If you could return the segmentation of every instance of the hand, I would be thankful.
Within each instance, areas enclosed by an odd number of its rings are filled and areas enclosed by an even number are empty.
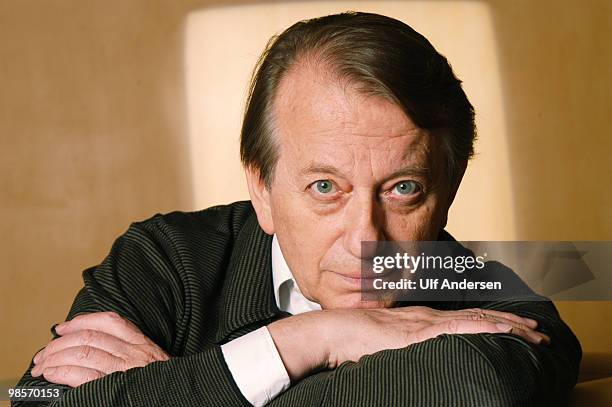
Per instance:
[[[551,341],[545,334],[535,331],[537,321],[504,312],[482,309],[469,309],[453,311],[443,311],[421,306],[406,307],[374,309],[339,309],[310,312],[276,321],[267,327],[275,343],[291,379],[298,380],[314,370],[322,368],[334,368],[346,361],[357,361],[363,356],[384,350],[401,348],[430,339],[442,334],[503,333],[513,333],[535,344],[547,344]]]
[[[59,324],[55,329],[61,337],[52,341],[42,350],[37,353],[34,358],[35,367],[30,371],[33,378],[42,375],[47,381],[74,387],[117,371],[123,371],[135,367],[143,367],[155,361],[165,361],[170,358],[164,351],[148,338],[132,323],[113,312],[100,312],[78,316],[71,320]]]

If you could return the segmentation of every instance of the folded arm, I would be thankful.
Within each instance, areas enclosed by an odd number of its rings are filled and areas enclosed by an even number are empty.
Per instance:
[[[52,402],[15,402],[15,406],[73,406],[102,405],[125,406],[179,405],[183,406],[216,405],[249,405],[237,388],[224,361],[220,346],[203,344],[197,349],[186,348],[179,340],[184,333],[180,331],[185,324],[182,320],[191,318],[184,294],[182,270],[176,251],[163,236],[155,236],[153,231],[134,223],[127,232],[116,241],[109,255],[99,266],[86,270],[83,274],[85,285],[76,298],[67,319],[74,326],[77,317],[102,312],[113,312],[128,321],[142,333],[143,344],[147,342],[146,353],[154,353],[157,347],[157,357],[137,362],[144,366],[135,367],[118,365],[111,369],[114,373],[104,374],[104,368],[91,366],[90,370],[100,372],[99,377],[77,387],[64,386],[65,392],[60,400]],[[32,376],[33,362],[20,381],[17,386],[43,387],[54,385],[44,377],[56,382],[68,382],[65,377],[58,377],[34,370],[38,377]],[[62,371],[76,373],[74,368]],[[83,345],[76,343],[66,349]],[[74,360],[75,365],[81,362]]]
[[[464,334],[444,335],[397,350],[387,350],[363,357],[357,363],[347,362],[335,369],[330,376],[326,396],[327,405],[457,405],[480,405],[503,406],[530,405],[555,405],[563,400],[576,383],[581,354],[580,345],[571,331],[563,322],[551,302],[497,302],[465,304],[461,305],[509,312],[537,320],[541,331],[551,338],[550,345],[536,345],[519,336],[511,334]]]

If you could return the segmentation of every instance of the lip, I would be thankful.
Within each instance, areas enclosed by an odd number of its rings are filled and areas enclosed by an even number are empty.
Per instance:
[[[360,275],[357,276],[353,275],[348,275],[335,272],[331,272],[338,277],[344,282],[354,288],[361,290],[363,285],[364,289],[372,286],[372,281],[380,277],[377,276],[369,277],[363,277]]]

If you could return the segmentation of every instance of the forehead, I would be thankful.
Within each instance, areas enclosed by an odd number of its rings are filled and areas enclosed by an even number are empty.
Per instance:
[[[285,154],[291,155],[292,163],[304,165],[305,161],[311,164],[313,160],[333,163],[339,166],[355,167],[356,162],[376,160],[392,166],[410,163],[425,165],[430,157],[430,138],[427,132],[417,127],[399,106],[379,96],[368,95],[358,90],[355,86],[340,79],[329,70],[319,66],[301,65],[286,74],[280,84],[274,106],[274,125],[279,143],[281,158]]]

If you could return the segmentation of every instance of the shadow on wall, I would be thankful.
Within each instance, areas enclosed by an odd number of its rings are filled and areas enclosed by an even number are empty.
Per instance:
[[[193,160],[208,158],[190,156],[188,136],[189,129],[182,26],[188,13],[205,7],[241,4],[237,1],[203,1],[189,0],[155,4],[144,0],[126,2],[96,0],[85,3],[74,0],[62,0],[51,3],[25,0],[0,3],[0,87],[0,192],[3,273],[0,277],[0,295],[3,299],[0,323],[10,333],[3,342],[0,380],[19,377],[33,353],[49,339],[48,327],[64,316],[81,283],[79,271],[101,261],[113,241],[133,221],[176,209],[190,210],[194,208]],[[610,4],[604,0],[588,2],[588,8],[578,0],[533,2],[489,0],[498,48],[504,99],[516,235],[516,239],[612,239],[612,160],[608,159],[612,144],[606,122],[610,116],[610,56],[604,41],[611,36]],[[593,327],[609,319],[611,303],[568,305],[564,307],[586,348],[605,349],[604,339],[612,336],[610,323],[598,337],[589,333]]]
[[[585,2],[574,0],[564,2],[523,0],[510,2],[489,1],[496,32],[506,110],[508,141],[516,220],[517,240],[612,240],[612,161],[609,156],[612,148],[608,118],[612,116],[610,97],[612,93],[612,78],[609,74],[612,62],[608,41],[612,34],[612,3],[604,0]]]
[[[612,3],[604,0],[585,2],[573,0],[563,2],[522,0],[510,2],[489,0],[496,31],[506,112],[509,155],[517,240],[612,240],[612,141],[609,128],[609,119],[612,115],[610,96],[612,92],[612,78],[609,73],[612,66],[612,54],[607,40],[612,36]],[[560,313],[579,338],[585,352],[609,353],[612,334],[612,302],[557,302]]]

